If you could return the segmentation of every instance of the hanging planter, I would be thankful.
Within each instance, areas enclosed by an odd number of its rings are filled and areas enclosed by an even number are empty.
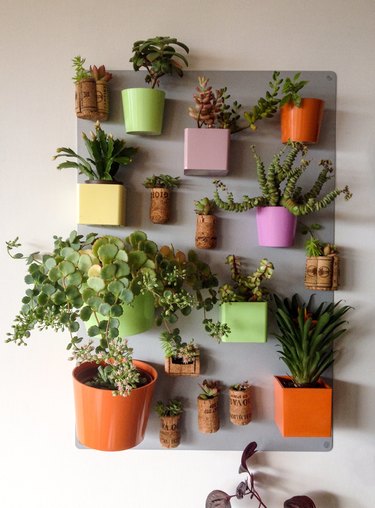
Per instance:
[[[289,376],[276,376],[274,379],[274,419],[283,437],[330,437],[332,425],[332,388],[321,379],[318,387],[309,388],[295,387]]]
[[[161,334],[161,344],[165,354],[165,371],[168,375],[175,376],[197,376],[200,372],[200,351],[198,346],[193,339],[188,343],[183,341],[179,333],[179,329],[175,328],[171,332],[166,331]]]
[[[201,433],[214,433],[218,431],[220,427],[219,408],[219,397],[220,387],[218,381],[212,381],[204,380],[201,386],[203,392],[197,397],[198,415],[198,428]]]
[[[252,415],[251,394],[251,387],[247,382],[234,385],[229,389],[229,409],[230,421],[235,425],[241,425],[239,426],[250,424]]]
[[[195,205],[196,221],[195,244],[196,248],[203,249],[211,249],[216,248],[217,244],[216,222],[217,222],[214,212],[215,205],[214,201],[206,197],[194,202]]]
[[[295,237],[297,221],[297,217],[292,214],[289,210],[282,206],[267,206],[263,207],[257,207],[256,212],[256,218],[258,237],[258,243],[260,246],[275,247],[289,247],[293,245]]]
[[[198,376],[200,373],[200,356],[197,356],[192,360],[187,363],[183,363],[183,360],[179,358],[171,358],[165,357],[165,371],[168,375],[173,376]]]
[[[148,378],[148,383],[138,388],[133,389],[127,397],[113,396],[112,390],[93,387],[85,384],[96,373],[98,366],[94,363],[83,363],[73,370],[74,391],[76,414],[76,433],[78,441],[86,447],[104,451],[114,451],[125,450],[137,446],[144,438],[149,415],[151,402],[157,375],[156,371],[151,365],[134,359],[133,364]]]
[[[338,289],[339,281],[339,257],[336,253],[328,256],[306,257],[304,285],[306,289],[324,291],[333,291]]]
[[[220,307],[220,322],[227,325],[230,329],[230,333],[222,338],[222,342],[240,342],[263,343],[267,342],[268,302],[231,302],[229,303],[222,303]]]
[[[134,70],[138,71],[143,68],[147,71],[145,81],[151,85],[151,89],[141,88],[134,88],[122,90],[122,99],[126,132],[130,134],[160,135],[162,131],[165,99],[165,91],[156,89],[160,83],[160,78],[166,74],[183,76],[182,64],[188,65],[186,58],[178,52],[179,47],[189,54],[189,48],[175,38],[158,36],[144,40],[135,41],[132,49],[133,55],[130,61],[133,65]],[[177,45],[177,50],[173,47]]]
[[[97,225],[104,225],[125,226],[125,222],[126,218],[125,214],[126,208],[126,189],[123,184],[115,182],[100,180],[89,180],[82,184],[78,184],[78,216],[77,220],[78,224]]]
[[[168,222],[170,217],[170,201],[172,189],[180,187],[180,177],[173,177],[169,175],[161,174],[161,175],[149,177],[143,182],[144,187],[151,189],[150,219],[154,224],[163,224]]]
[[[157,402],[155,409],[160,418],[160,422],[161,426],[159,434],[160,444],[165,448],[175,448],[179,446],[181,438],[180,423],[181,417],[183,410],[183,406],[181,401],[177,399],[170,400],[165,404],[161,401]]]
[[[323,115],[324,105],[324,101],[316,98],[303,98],[298,106],[292,102],[285,103],[280,109],[281,119],[281,139],[282,143],[287,143],[288,141],[299,142],[307,144],[314,144],[318,142]]]
[[[95,65],[90,67],[89,71],[85,70],[83,66],[86,60],[78,56],[73,59],[73,66],[75,70],[75,74],[74,78],[75,84],[75,106],[76,116],[82,119],[86,119],[94,121],[104,121],[108,120],[109,112],[109,104],[108,81],[112,79],[112,74],[107,72],[104,65],[97,67]]]
[[[229,160],[230,136],[230,129],[214,129],[186,128],[184,131],[184,174],[191,176],[224,176],[228,174]]]

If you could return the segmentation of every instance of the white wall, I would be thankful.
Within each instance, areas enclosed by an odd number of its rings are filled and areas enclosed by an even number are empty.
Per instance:
[[[1,264],[2,268],[0,337],[5,338],[24,288],[21,267],[7,258],[3,242],[18,235],[24,240],[26,250],[46,249],[53,234],[66,235],[75,225],[75,174],[57,172],[51,158],[57,146],[74,146],[76,138],[70,58],[79,53],[91,63],[105,63],[108,69],[128,69],[132,42],[158,34],[172,35],[189,44],[191,69],[246,70],[298,69],[335,71],[338,76],[337,157],[338,185],[349,183],[355,196],[349,204],[337,203],[337,241],[345,254],[345,288],[336,295],[356,307],[351,317],[351,331],[343,342],[343,352],[336,367],[334,450],[328,453],[262,453],[255,462],[263,498],[269,508],[281,507],[284,499],[296,493],[311,493],[320,508],[372,508],[375,504],[374,381],[372,377],[375,346],[371,325],[375,276],[372,263],[375,249],[374,218],[375,99],[373,53],[375,46],[375,3],[371,0],[191,0],[187,2],[172,0],[63,0],[0,0],[0,60],[1,64],[0,149]],[[114,454],[77,450],[74,446],[74,420],[70,378],[71,364],[66,361],[65,339],[52,333],[34,335],[27,349],[1,342],[0,469],[0,505],[5,508],[52,508],[112,505],[137,507],[202,508],[208,492],[215,488],[232,491],[238,482],[239,452],[162,452],[132,451]],[[234,506],[256,506],[248,500]]]

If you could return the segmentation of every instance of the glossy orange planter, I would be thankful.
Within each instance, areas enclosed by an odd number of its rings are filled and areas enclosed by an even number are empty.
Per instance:
[[[86,447],[104,451],[116,451],[129,449],[137,445],[143,440],[149,416],[152,397],[157,376],[157,372],[151,365],[134,359],[135,366],[147,374],[151,380],[147,385],[134,389],[128,397],[113,396],[111,390],[101,389],[83,384],[94,375],[97,368],[96,363],[84,363],[76,367],[73,371],[73,375],[76,417],[76,433],[78,441]]]
[[[330,437],[332,432],[332,388],[320,379],[321,388],[285,388],[280,380],[290,380],[290,376],[276,376],[274,379],[274,419],[283,437]]]
[[[323,116],[324,102],[323,100],[312,98],[303,99],[299,108],[292,103],[288,103],[282,106],[280,110],[281,114],[281,139],[282,143],[286,143],[290,139],[291,141],[312,144],[317,143],[319,139],[320,129]]]

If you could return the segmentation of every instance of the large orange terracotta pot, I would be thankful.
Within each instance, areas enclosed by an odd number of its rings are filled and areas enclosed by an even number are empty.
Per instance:
[[[282,382],[292,379],[288,376],[275,376],[274,381],[274,419],[283,437],[330,437],[332,425],[332,388],[322,380],[318,381],[321,387],[313,388],[307,388],[285,387]]]
[[[128,449],[136,446],[143,440],[148,420],[155,383],[158,377],[157,372],[151,365],[134,359],[135,366],[146,374],[151,379],[148,384],[132,390],[131,394],[126,397],[112,395],[112,391],[88,386],[84,383],[95,374],[97,367],[96,363],[84,363],[76,367],[73,371],[73,375],[76,417],[76,433],[78,441],[86,447],[104,451],[116,451]]]
[[[308,144],[313,144],[318,142],[319,138],[321,124],[323,116],[324,101],[316,98],[307,98],[302,100],[300,108],[291,103],[287,103],[281,107],[280,111],[281,115],[281,139],[282,143],[286,143],[289,139],[295,142],[300,142]]]

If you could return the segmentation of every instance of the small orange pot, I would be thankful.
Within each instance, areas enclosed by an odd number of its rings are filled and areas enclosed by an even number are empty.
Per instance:
[[[330,437],[332,426],[332,388],[321,379],[319,383],[322,387],[312,388],[306,388],[284,387],[282,381],[285,380],[291,380],[291,376],[276,376],[274,379],[274,419],[283,437]]]
[[[95,374],[97,367],[95,363],[84,363],[76,367],[73,372],[76,419],[76,431],[78,442],[87,447],[104,451],[116,451],[128,449],[137,445],[143,440],[149,416],[151,401],[157,376],[157,372],[151,365],[134,359],[134,365],[150,377],[150,381],[147,385],[134,389],[128,397],[112,396],[112,391],[89,386],[83,384]]]
[[[302,100],[300,108],[291,103],[287,103],[281,107],[281,139],[282,143],[286,143],[289,139],[295,142],[300,142],[310,144],[318,143],[321,124],[323,116],[324,101],[316,98],[307,98]]]

